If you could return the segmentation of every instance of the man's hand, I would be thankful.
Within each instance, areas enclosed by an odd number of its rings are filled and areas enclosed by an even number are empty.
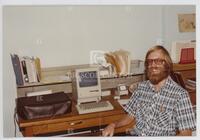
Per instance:
[[[102,132],[102,136],[113,136],[115,128],[118,128],[129,124],[133,122],[134,121],[134,117],[127,115],[125,116],[120,120],[114,123],[112,123],[105,128]]]
[[[106,127],[102,132],[102,136],[113,136],[115,127],[116,125],[113,123],[112,123]]]

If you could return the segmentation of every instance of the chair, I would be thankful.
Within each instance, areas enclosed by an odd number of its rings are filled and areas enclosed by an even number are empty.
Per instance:
[[[173,80],[178,84],[185,89],[186,89],[185,83],[180,72],[171,72],[171,74],[170,75]]]

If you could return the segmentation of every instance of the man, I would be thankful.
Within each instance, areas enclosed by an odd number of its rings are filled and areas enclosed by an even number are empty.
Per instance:
[[[190,99],[187,91],[181,87],[171,79],[170,74],[172,70],[172,61],[167,51],[164,47],[160,46],[155,46],[148,51],[146,55],[145,62],[145,70],[146,76],[148,80],[140,83],[133,93],[130,100],[123,109],[128,113],[126,117],[119,121],[111,124],[106,127],[101,134],[104,136],[113,136],[114,132],[114,129],[128,124],[133,121],[135,121],[135,125],[131,133],[132,135],[139,136],[173,136],[177,135],[188,136],[192,135],[192,130],[196,129],[196,125],[195,116],[192,107]]]

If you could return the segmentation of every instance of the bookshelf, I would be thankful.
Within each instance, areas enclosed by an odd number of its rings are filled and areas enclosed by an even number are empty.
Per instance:
[[[41,81],[39,82],[33,83],[29,83],[22,85],[18,85],[17,88],[17,97],[22,97],[26,95],[27,93],[31,92],[35,92],[47,90],[52,90],[52,92],[59,92],[63,91],[66,93],[72,93],[72,85],[71,78],[72,74],[70,73],[76,68],[80,68],[86,66],[90,64],[87,64],[83,65],[76,65],[66,66],[56,67],[42,68],[41,71]],[[136,85],[135,86],[144,79],[144,77],[143,72],[141,73],[137,73],[126,76],[115,76],[101,77],[101,86],[102,90],[109,90],[117,87],[118,84],[125,84],[128,86],[134,83]]]

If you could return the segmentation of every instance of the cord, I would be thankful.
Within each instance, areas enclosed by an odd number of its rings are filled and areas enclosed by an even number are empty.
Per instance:
[[[16,125],[18,122],[17,115],[17,111],[15,107],[14,112],[14,122],[15,130],[14,135],[16,138],[16,129],[17,129]]]

